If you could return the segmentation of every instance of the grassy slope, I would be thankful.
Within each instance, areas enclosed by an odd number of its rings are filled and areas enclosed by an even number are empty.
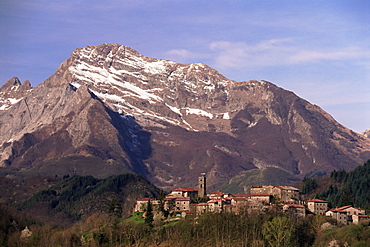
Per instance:
[[[226,184],[221,187],[221,190],[226,192],[233,193],[240,193],[249,192],[249,187],[252,185],[270,185],[268,184],[277,185],[289,185],[293,183],[293,182],[298,180],[294,176],[285,171],[281,170],[282,169],[271,167],[260,169],[255,169],[243,172],[233,178]]]

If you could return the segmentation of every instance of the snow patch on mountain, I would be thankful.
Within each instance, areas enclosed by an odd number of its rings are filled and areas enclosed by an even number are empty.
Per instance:
[[[186,114],[193,114],[201,116],[207,117],[211,119],[213,119],[213,114],[210,113],[200,109],[189,108],[185,108],[186,112]]]
[[[14,98],[8,98],[8,99],[12,105],[18,103],[21,99],[22,101],[22,98],[18,99]]]
[[[166,65],[168,62],[169,61],[160,60],[155,62],[150,63],[144,62],[144,72],[150,73],[153,74],[159,74],[166,73]]]
[[[181,116],[182,116],[182,114],[179,108],[173,107],[169,105],[166,103],[165,104],[169,109],[178,114]]]
[[[122,102],[122,103],[126,101],[121,97],[117,95],[108,94],[102,93],[92,90],[90,91],[96,95],[96,96],[104,101],[115,101]]]
[[[229,113],[227,112],[225,113],[223,113],[223,117],[221,118],[226,119],[230,120],[231,119]]]
[[[223,110],[221,113],[212,113],[199,107],[198,100],[205,94],[211,94],[222,85],[222,89],[227,97],[228,93],[225,86],[231,82],[215,71],[204,64],[196,63],[184,65],[171,61],[148,58],[127,47],[121,46],[109,51],[109,54],[104,55],[95,47],[89,46],[79,50],[73,54],[78,57],[68,69],[72,75],[73,81],[71,84],[77,88],[81,85],[87,85],[90,91],[103,101],[109,104],[115,111],[122,112],[130,112],[141,121],[154,121],[158,123],[164,121],[168,123],[178,125],[192,131],[197,131],[196,128],[187,122],[187,115],[195,115],[212,119],[218,118],[230,120],[229,114]],[[173,105],[183,90],[189,92],[191,104],[186,107],[179,107]],[[164,106],[172,112],[176,114],[176,116],[168,112],[164,116],[161,112]],[[156,81],[155,87],[148,87],[148,82],[153,80],[154,77]],[[171,84],[176,84],[179,86],[174,88]],[[214,78],[220,79],[215,82]]]
[[[7,110],[15,104],[22,100],[24,98],[15,99],[17,98],[8,98],[5,100],[0,100],[0,111],[4,111]]]
[[[127,71],[119,71],[115,69],[111,69],[110,68],[108,72],[107,69],[94,66],[81,62],[81,63],[69,68],[72,73],[74,77],[82,81],[88,81],[97,87],[101,87],[102,84],[106,84],[119,90],[125,96],[132,97],[136,97],[147,100],[151,103],[159,102],[163,101],[161,98],[147,91],[126,81],[122,82],[121,75]],[[108,99],[113,97],[113,96],[102,94],[98,94],[102,97]],[[95,90],[94,93],[98,93]]]

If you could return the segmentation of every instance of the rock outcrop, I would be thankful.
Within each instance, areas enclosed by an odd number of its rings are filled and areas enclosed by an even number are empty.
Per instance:
[[[365,136],[365,137],[370,138],[370,129],[365,130],[362,134]]]

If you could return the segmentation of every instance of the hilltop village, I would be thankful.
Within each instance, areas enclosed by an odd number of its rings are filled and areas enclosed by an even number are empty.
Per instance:
[[[317,199],[303,200],[301,195],[299,189],[291,186],[276,186],[272,185],[262,186],[250,186],[250,194],[234,194],[218,191],[206,193],[206,179],[205,175],[201,175],[198,179],[198,190],[190,188],[178,188],[172,191],[161,199],[144,198],[137,200],[134,212],[140,212],[145,213],[149,200],[153,208],[156,217],[164,216],[158,208],[162,207],[163,212],[184,217],[189,214],[198,215],[209,212],[232,212],[238,214],[243,211],[258,213],[265,212],[272,209],[277,206],[282,206],[282,210],[291,217],[303,218],[309,215],[320,214],[335,219],[339,225],[356,224],[362,221],[370,219],[370,215],[365,215],[365,209],[356,208],[351,205],[333,209],[329,209],[328,205],[328,201]]]

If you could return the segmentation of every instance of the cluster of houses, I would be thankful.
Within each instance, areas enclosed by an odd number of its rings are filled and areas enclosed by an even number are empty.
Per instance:
[[[251,212],[255,211],[259,212],[267,210],[277,203],[283,204],[283,210],[290,216],[303,218],[308,214],[319,214],[334,218],[340,224],[348,224],[352,223],[357,224],[362,221],[370,219],[370,215],[365,215],[365,210],[348,206],[329,210],[327,201],[317,199],[313,199],[306,201],[301,200],[299,189],[289,186],[276,186],[272,185],[262,186],[250,186],[250,194],[234,194],[217,191],[206,194],[206,178],[203,174],[198,180],[198,190],[190,188],[178,188],[167,194],[163,200],[157,200],[146,198],[138,199],[134,210],[140,212],[144,212],[149,199],[154,209],[159,207],[161,203],[164,210],[170,213],[175,213],[184,216],[188,214],[194,214],[199,215],[208,212],[233,212],[238,214],[242,211],[246,211]],[[206,198],[206,202],[195,203],[197,200]]]

